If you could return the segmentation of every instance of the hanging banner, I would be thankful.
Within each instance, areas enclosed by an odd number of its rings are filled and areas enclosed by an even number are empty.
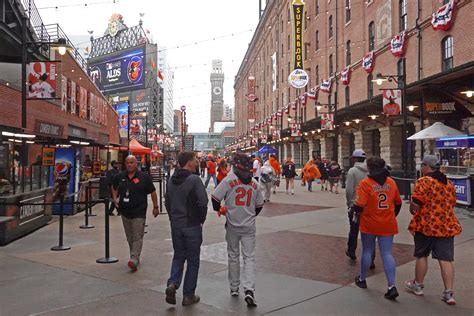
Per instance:
[[[349,85],[350,81],[351,68],[350,67],[346,67],[340,74],[341,74],[340,80],[341,80],[342,85]]]
[[[45,147],[43,147],[42,152],[42,165],[45,166],[54,166],[55,158],[55,148]]]
[[[454,22],[455,13],[456,7],[456,0],[451,0],[443,6],[436,12],[432,14],[431,25],[434,30],[442,30],[446,31],[450,29]]]
[[[323,79],[321,82],[320,86],[320,90],[326,93],[331,93],[332,79],[333,78],[330,78],[326,80]]]
[[[261,135],[260,138],[260,143],[265,144],[266,144],[268,139],[267,140],[267,135]]]
[[[67,91],[67,78],[63,75],[61,75],[61,110],[63,111],[67,111],[67,96],[68,98]]]
[[[248,77],[247,84],[247,96],[248,100],[247,105],[247,116],[249,120],[255,120],[255,106],[254,102],[258,99],[255,97],[252,99],[249,98],[250,95],[256,96],[255,95],[255,76],[251,75]]]
[[[272,133],[272,141],[280,139],[280,131],[278,130],[273,130]]]
[[[299,96],[299,101],[302,107],[306,107],[307,100],[307,96],[305,92],[305,94],[301,96]]]
[[[310,89],[307,93],[307,97],[312,100],[317,100],[318,98],[318,90],[320,89],[314,88]]]
[[[284,110],[285,114],[289,114],[290,112],[290,105],[287,105]]]
[[[319,109],[317,109],[318,116],[322,116],[320,115],[325,114],[329,113],[329,105],[327,104],[318,104]]]
[[[321,117],[321,130],[334,130],[334,114],[322,114]]]
[[[56,97],[56,66],[55,62],[32,62],[27,64],[27,89],[28,93],[26,97],[36,99],[51,99]]]
[[[277,70],[278,72],[277,65],[277,54],[276,52],[271,56],[272,66],[272,91],[275,91],[277,88]]]
[[[403,31],[397,35],[393,37],[390,43],[390,49],[392,54],[396,57],[401,57],[405,54],[406,50],[406,35],[405,31]]]
[[[128,129],[128,104],[127,102],[123,102],[116,105],[116,110],[118,115],[119,121],[119,132],[121,137],[127,137]]]
[[[371,51],[371,52],[364,56],[362,60],[362,65],[366,72],[368,73],[372,73],[373,70],[375,65],[375,55],[374,51]]]
[[[294,57],[293,68],[294,70],[299,69],[304,70],[303,59],[303,43],[304,45],[303,36],[303,30],[305,3],[303,0],[292,0],[292,7],[291,5],[292,10],[293,24],[292,23],[293,46]]]
[[[76,113],[76,83],[73,81],[71,81],[70,88],[70,98],[71,102],[70,111],[73,115],[74,114]]]
[[[90,121],[94,121],[95,120],[96,110],[96,106],[97,98],[95,94],[91,94],[90,96],[89,111],[89,119]]]
[[[80,87],[79,104],[79,117],[82,118],[87,118],[87,98],[88,92],[84,87]]]
[[[392,89],[394,90],[383,90],[383,95],[382,93],[383,101],[383,114],[387,116],[396,116],[401,114],[401,110],[402,98],[401,90],[397,89]]]
[[[300,128],[300,124],[298,123],[290,123],[291,135],[293,137],[298,136],[302,136],[302,134]]]

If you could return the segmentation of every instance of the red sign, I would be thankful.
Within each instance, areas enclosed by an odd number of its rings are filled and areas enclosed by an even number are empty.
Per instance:
[[[50,99],[56,97],[56,67],[55,62],[32,62],[27,64],[27,76],[28,94],[28,98],[45,99]]]
[[[401,105],[402,99],[401,94],[401,90],[384,90],[383,93],[383,113],[387,116],[393,116],[400,115],[401,111]]]

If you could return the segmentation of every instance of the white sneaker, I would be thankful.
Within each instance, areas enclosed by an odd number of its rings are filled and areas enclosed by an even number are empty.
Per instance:
[[[423,291],[423,287],[425,287],[421,284],[417,284],[415,280],[407,280],[409,281],[405,281],[405,288],[407,291],[412,293],[418,296],[420,296],[424,295]]]

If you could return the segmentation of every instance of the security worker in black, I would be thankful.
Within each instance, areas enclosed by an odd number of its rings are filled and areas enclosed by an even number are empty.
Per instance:
[[[130,259],[127,264],[131,271],[136,271],[140,261],[140,256],[143,244],[147,206],[147,197],[150,193],[153,204],[153,215],[156,217],[159,213],[156,190],[151,178],[147,173],[139,171],[136,156],[130,155],[125,159],[126,170],[115,176],[113,180],[112,195],[116,206],[122,216],[123,224],[130,250]]]

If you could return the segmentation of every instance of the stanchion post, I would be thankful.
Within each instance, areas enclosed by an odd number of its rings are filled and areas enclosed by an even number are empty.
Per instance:
[[[64,195],[60,193],[59,197],[60,205],[59,203],[60,208],[60,212],[59,231],[59,245],[55,246],[50,249],[53,251],[63,251],[71,249],[71,247],[63,245],[63,232],[64,212]]]
[[[96,262],[99,263],[106,264],[111,263],[115,263],[119,261],[118,259],[114,257],[110,257],[110,250],[109,229],[109,198],[105,198],[104,201],[104,207],[105,215],[104,213],[105,221],[105,257],[97,259]]]
[[[92,207],[93,205],[92,200],[93,200],[92,195],[92,183],[89,179],[88,184],[88,188],[89,202],[88,207],[89,215],[87,215],[92,217],[97,215],[92,213]]]
[[[160,212],[162,212],[163,206],[163,174],[164,173],[160,172],[159,185],[159,202]]]
[[[89,214],[88,210],[89,210],[90,201],[89,190],[86,190],[86,197],[84,213],[85,219],[85,224],[80,226],[81,229],[89,229],[94,228],[94,225],[90,225],[89,222]]]

